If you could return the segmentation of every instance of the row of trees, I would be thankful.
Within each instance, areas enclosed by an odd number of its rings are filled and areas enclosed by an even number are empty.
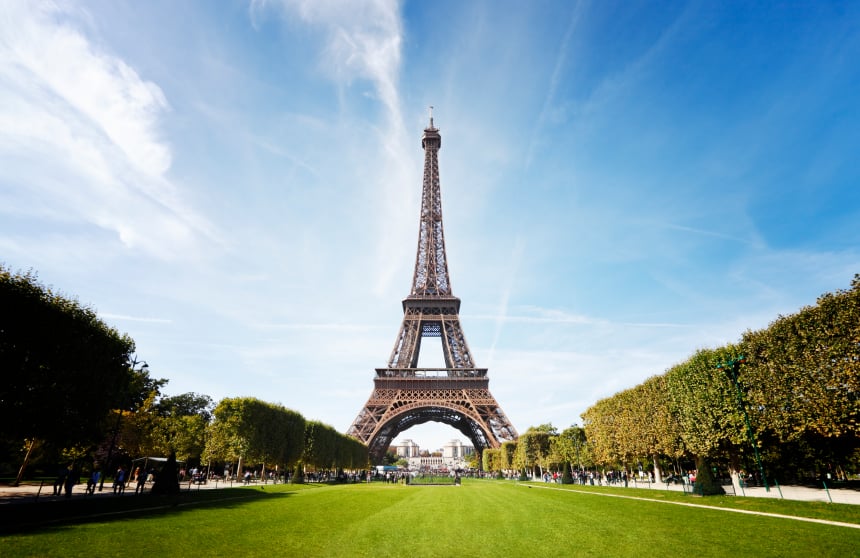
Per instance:
[[[251,398],[227,398],[215,405],[209,396],[191,393],[168,397],[161,392],[167,381],[150,378],[147,364],[137,361],[133,339],[104,324],[93,310],[40,284],[34,272],[14,273],[0,266],[0,368],[5,379],[0,386],[0,466],[7,471],[15,461],[20,465],[18,481],[32,458],[33,464],[54,467],[58,461],[81,461],[100,464],[107,472],[135,457],[175,455],[180,460],[193,465],[215,461],[249,465],[289,467],[301,462],[316,468],[364,468],[368,464],[367,448],[361,443],[320,422],[308,421],[295,411]]]
[[[740,470],[756,474],[760,462],[766,476],[789,482],[811,477],[845,478],[844,468],[860,468],[860,274],[853,279],[851,289],[823,295],[815,304],[789,316],[782,316],[763,330],[746,332],[739,343],[696,351],[689,359],[635,386],[597,402],[583,413],[584,427],[573,426],[559,433],[551,424],[530,428],[516,441],[482,452],[482,466],[485,471],[541,476],[546,470],[562,473],[587,469],[652,470],[658,481],[670,466],[678,473],[694,467],[699,471],[699,489],[720,491],[718,486],[705,487],[715,466],[736,476]]]
[[[368,449],[364,444],[353,438],[342,434],[329,425],[316,421],[308,421],[298,412],[252,398],[223,399],[214,410],[214,420],[207,430],[207,438],[203,457],[206,461],[237,462],[237,473],[242,470],[242,463],[258,466],[263,470],[276,466],[285,471],[297,465],[296,474],[301,476],[305,467],[321,470],[354,470],[367,468],[369,462]]]
[[[843,467],[860,465],[860,289],[860,275],[854,277],[851,289],[822,295],[815,306],[805,307],[795,314],[780,317],[763,330],[747,331],[738,343],[695,352],[689,359],[640,384],[595,403],[582,415],[591,453],[596,463],[626,465],[640,458],[650,459],[658,476],[661,462],[690,456],[696,459],[699,471],[710,471],[714,462],[731,471],[758,471],[759,460],[766,475],[789,481],[808,476],[843,477]]]
[[[145,370],[128,365],[135,346],[133,340],[101,322],[93,310],[40,284],[33,272],[13,273],[0,265],[0,369],[4,373],[0,386],[0,450],[5,455],[25,451],[19,478],[32,455],[39,453],[44,445],[58,445],[70,448],[70,453],[79,452],[101,439],[109,410],[129,408],[140,402],[140,398],[152,385]]]
[[[209,396],[191,393],[167,397],[156,390],[137,408],[130,411],[112,410],[119,428],[115,442],[117,459],[128,461],[134,457],[176,455],[178,461],[207,468],[210,464],[233,465],[233,474],[240,474],[244,469],[288,471],[299,465],[298,475],[306,467],[329,470],[366,468],[368,463],[367,447],[355,439],[342,434],[330,426],[317,421],[308,421],[299,413],[279,405],[248,397],[222,399],[216,406]]]
[[[581,426],[574,425],[560,432],[549,423],[535,427],[531,427],[515,441],[506,441],[498,448],[484,450],[481,457],[483,471],[509,475],[527,475],[540,478],[545,472],[552,471],[570,475],[571,469],[584,470],[594,467],[594,463],[584,430]]]

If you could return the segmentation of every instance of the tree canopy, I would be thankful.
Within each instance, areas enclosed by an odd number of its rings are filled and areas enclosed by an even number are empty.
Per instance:
[[[627,464],[632,458],[653,456],[719,459],[736,467],[760,450],[766,467],[790,475],[804,468],[810,472],[838,466],[856,458],[860,445],[860,275],[856,275],[850,289],[822,295],[815,306],[806,307],[792,315],[779,317],[765,329],[745,332],[740,341],[715,348],[699,349],[685,361],[642,383],[597,402],[582,414],[595,461],[606,464]]]
[[[306,421],[302,415],[283,406],[265,402],[251,397],[242,398],[226,398],[220,401],[213,412],[214,420],[208,429],[205,454],[208,458],[218,460],[244,460],[251,463],[292,465],[304,452],[305,429]]]
[[[0,266],[0,357],[0,368],[3,372],[3,380],[0,384],[0,422],[3,426],[3,436],[12,439],[38,439],[61,446],[95,442],[103,432],[109,410],[124,407],[135,394],[136,388],[147,381],[130,364],[135,345],[131,338],[118,332],[101,321],[94,310],[39,283],[35,273],[13,273]]]

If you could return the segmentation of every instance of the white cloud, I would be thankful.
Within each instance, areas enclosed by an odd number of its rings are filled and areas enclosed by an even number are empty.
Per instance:
[[[403,30],[399,2],[391,0],[346,1],[330,0],[253,0],[250,9],[252,21],[256,22],[266,7],[276,4],[289,16],[297,17],[311,26],[322,30],[325,40],[319,67],[338,87],[347,88],[355,81],[367,81],[373,85],[372,95],[384,108],[381,126],[369,130],[382,145],[381,158],[372,174],[363,178],[363,182],[377,185],[375,203],[380,209],[381,218],[376,221],[375,292],[377,296],[388,291],[391,282],[410,257],[401,238],[414,233],[414,223],[418,216],[408,215],[404,211],[418,195],[419,183],[415,183],[415,136],[406,133],[403,120],[399,82],[403,40]],[[369,115],[361,115],[360,121],[375,120]]]
[[[170,260],[190,251],[201,231],[208,232],[209,226],[183,202],[179,191],[166,175],[171,163],[171,149],[160,137],[159,123],[169,106],[159,86],[140,77],[135,70],[122,60],[102,50],[71,22],[76,15],[52,3],[14,2],[6,6],[0,26],[0,120],[0,159],[5,169],[5,197],[14,202],[15,211],[23,208],[25,216],[85,222],[114,232],[126,247],[136,248]]]
[[[131,321],[136,322],[153,323],[168,324],[174,320],[162,318],[143,317],[123,315],[108,313],[100,313],[100,317],[106,320]]]
[[[111,140],[137,169],[151,175],[162,175],[170,166],[170,150],[159,138],[157,126],[160,115],[169,107],[160,87],[142,79],[135,71],[120,59],[96,49],[81,32],[60,20],[65,15],[56,5],[27,1],[21,4],[13,3],[10,7],[12,15],[4,19],[3,73],[28,91],[51,95],[68,105],[68,110],[89,122]]]

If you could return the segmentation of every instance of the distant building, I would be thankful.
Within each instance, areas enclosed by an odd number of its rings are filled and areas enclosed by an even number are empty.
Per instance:
[[[442,447],[440,452],[433,452],[434,456],[423,450],[412,440],[408,439],[390,446],[391,451],[399,457],[407,459],[411,470],[424,471],[450,470],[462,468],[467,468],[467,458],[474,453],[474,447],[464,444],[459,440],[451,440]]]
[[[464,461],[466,457],[474,453],[474,448],[471,446],[464,445],[459,439],[454,439],[445,444],[442,449],[442,457],[447,461]]]
[[[419,457],[420,448],[417,443],[410,439],[406,439],[402,443],[391,446],[391,450],[399,457],[406,458],[410,458]]]

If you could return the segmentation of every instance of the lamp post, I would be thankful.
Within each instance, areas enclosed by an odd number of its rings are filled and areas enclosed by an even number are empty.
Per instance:
[[[111,442],[102,472],[100,477],[99,488],[98,487],[99,492],[103,491],[103,486],[108,468],[111,464],[112,453],[115,447],[119,429],[121,423],[122,415],[124,409],[120,408],[117,414],[117,418],[114,427]],[[148,369],[148,364],[144,361],[138,361],[135,354],[130,364],[131,371],[134,372],[136,367],[140,362],[141,365],[140,370]]]
[[[749,442],[753,449],[756,461],[766,492],[770,491],[763,468],[752,429],[751,424],[744,400],[742,390],[738,378],[739,366],[747,361],[741,356],[735,359],[732,359],[718,366],[718,369],[725,371],[732,381],[735,387],[738,405],[743,413]]]

